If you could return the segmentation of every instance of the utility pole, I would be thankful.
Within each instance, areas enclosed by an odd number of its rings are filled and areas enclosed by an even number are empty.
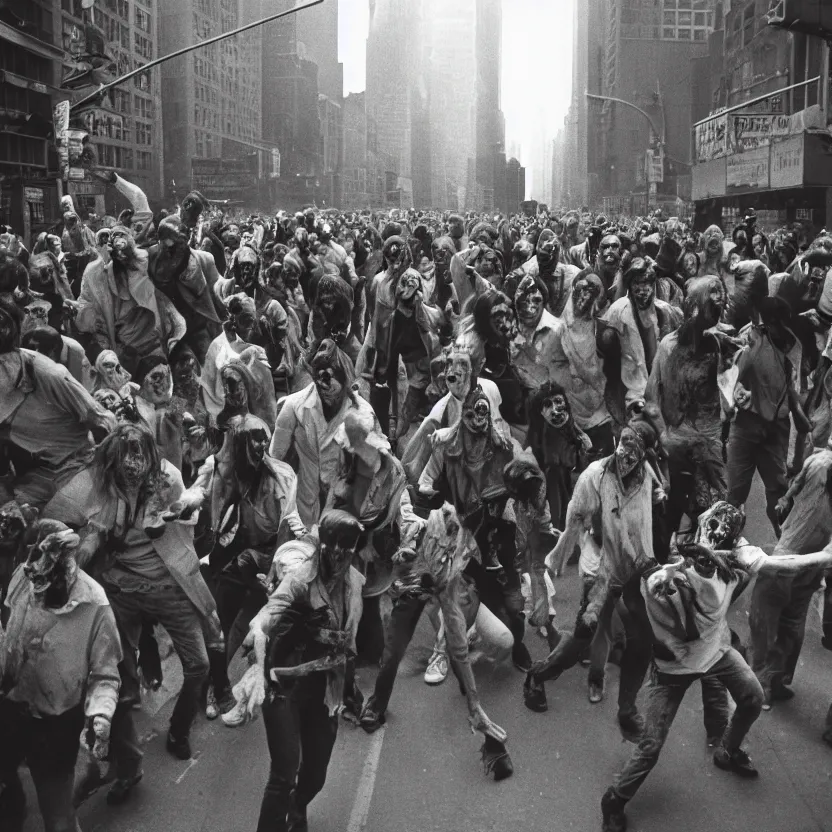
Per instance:
[[[190,45],[164,56],[157,58],[138,68],[131,71],[109,83],[102,85],[94,92],[86,96],[72,106],[70,110],[76,110],[88,104],[96,102],[111,89],[122,85],[134,77],[143,73],[163,63],[196,50],[219,42],[252,29],[323,3],[325,0],[310,0],[303,4],[245,25],[236,29]]]

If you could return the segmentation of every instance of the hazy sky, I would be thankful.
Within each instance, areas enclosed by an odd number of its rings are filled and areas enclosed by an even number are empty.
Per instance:
[[[503,0],[503,29],[502,106],[506,119],[507,149],[514,141],[521,146],[521,162],[529,166],[533,144],[540,141],[542,130],[550,140],[562,124],[571,96],[572,28],[573,4],[583,0]],[[369,17],[367,0],[339,0],[339,54],[344,66],[344,93],[359,92],[365,89],[365,44]]]

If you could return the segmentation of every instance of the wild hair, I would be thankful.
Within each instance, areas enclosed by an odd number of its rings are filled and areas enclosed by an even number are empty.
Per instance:
[[[161,457],[153,435],[143,424],[120,424],[106,437],[96,449],[92,465],[92,479],[100,493],[110,495],[115,493],[120,471],[123,467],[128,441],[138,438],[143,456],[148,463],[148,472],[140,488],[139,503],[144,503],[155,489],[161,475]]]

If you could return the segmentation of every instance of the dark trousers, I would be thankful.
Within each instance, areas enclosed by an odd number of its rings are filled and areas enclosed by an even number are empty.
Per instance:
[[[269,691],[263,707],[263,715],[271,761],[269,776],[265,789],[256,832],[286,832],[288,814],[294,805],[303,810],[323,788],[338,729],[338,718],[329,714],[324,702],[326,679],[325,673],[315,673],[298,681],[296,687],[286,696],[278,696]]]
[[[765,488],[767,515],[775,530],[780,532],[775,510],[777,502],[788,490],[787,460],[790,430],[789,418],[768,422],[751,411],[740,411],[731,427],[727,449],[728,501],[739,507],[747,501],[755,471],[759,472]]]
[[[480,603],[484,604],[509,629],[516,645],[524,640],[525,628],[524,607],[525,601],[522,594],[522,583],[520,574],[512,564],[505,565],[502,570],[488,570],[472,559],[465,568],[465,575],[473,580]]]
[[[226,640],[226,657],[229,664],[247,635],[249,623],[266,602],[267,598],[266,592],[255,576],[261,571],[253,559],[236,557],[217,574],[215,595],[222,630]]]
[[[117,587],[106,585],[106,590],[121,634],[124,658],[118,667],[124,684],[129,688],[137,686],[138,673],[136,656],[143,618],[148,616],[156,620],[167,630],[183,668],[183,684],[171,717],[170,730],[177,737],[187,737],[199,708],[201,690],[209,670],[209,661],[203,634],[202,621],[196,608],[180,587],[161,587],[151,592],[122,592]],[[114,723],[112,731],[117,749],[123,740],[125,748],[133,747],[132,737],[134,733],[131,715],[126,707],[124,715]],[[137,773],[137,768],[126,777]]]
[[[26,763],[33,779],[46,832],[76,832],[77,826],[72,802],[75,765],[85,719],[82,705],[56,716],[47,715],[36,718],[30,714],[26,705],[0,699],[0,783],[13,790],[22,790],[17,771],[21,764]],[[0,828],[11,832],[17,827],[6,818],[0,817]]]
[[[381,715],[386,712],[395,682],[398,667],[412,638],[421,615],[428,599],[414,594],[404,594],[395,600],[394,605],[385,635],[385,643],[381,666],[375,684],[374,691],[368,702],[368,708]]]
[[[669,674],[659,674],[655,667],[647,689],[646,724],[645,731],[614,787],[617,795],[624,800],[631,800],[656,764],[670,729],[686,692],[698,675],[686,675],[676,678]],[[737,651],[730,647],[723,657],[701,678],[715,678],[727,689],[736,703],[736,709],[723,734],[722,745],[729,752],[739,749],[749,730],[760,714],[763,702],[763,691],[754,673]]]
[[[750,625],[752,656],[752,667],[767,694],[775,687],[793,678],[804,639],[806,620],[812,597],[820,585],[824,570],[810,570],[794,577],[758,575],[753,591],[750,612]]]
[[[620,614],[624,629],[626,641],[621,660],[618,705],[620,715],[631,715],[637,712],[636,698],[648,670],[652,654],[652,633],[640,589],[640,576],[636,576],[628,582],[620,593],[609,592],[599,614],[599,622],[610,622],[614,609]],[[559,678],[561,673],[577,664],[591,646],[599,625],[598,623],[590,626],[583,622],[584,607],[579,613],[574,632],[562,632],[560,642],[544,661],[542,666],[534,675],[535,680],[541,683]]]

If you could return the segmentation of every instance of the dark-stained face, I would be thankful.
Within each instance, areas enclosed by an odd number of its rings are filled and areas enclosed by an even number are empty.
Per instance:
[[[103,388],[96,391],[93,395],[94,399],[105,409],[112,413],[117,414],[120,412],[122,402],[121,398],[117,392],[108,388]]]
[[[223,387],[225,404],[226,408],[244,411],[248,409],[248,391],[242,375],[240,371],[232,366],[227,366],[223,368],[221,376]]]
[[[449,236],[455,239],[463,238],[464,234],[464,222],[460,219],[452,219],[449,224]]]
[[[171,366],[174,382],[178,383],[188,381],[196,376],[198,365],[194,354],[189,351],[183,351],[177,357]]]
[[[621,241],[616,235],[606,235],[600,240],[599,253],[601,263],[606,270],[610,270],[617,269],[620,263],[622,254]]]
[[[462,413],[462,422],[469,432],[475,435],[482,435],[487,432],[490,422],[490,406],[488,400],[483,396],[473,396],[470,400],[465,402]]]
[[[698,270],[698,265],[696,255],[692,252],[687,252],[683,255],[682,264],[684,273],[688,278],[696,277]]]
[[[119,485],[127,490],[133,490],[141,486],[150,471],[150,461],[145,457],[140,432],[134,428],[125,432],[121,438],[121,463],[116,474]]]
[[[561,394],[556,394],[550,398],[545,399],[542,403],[542,408],[541,413],[546,423],[555,428],[559,429],[564,427],[569,420],[569,407],[565,396]]]
[[[257,319],[255,310],[246,305],[230,316],[230,321],[238,337],[245,341],[250,341],[253,334]]]
[[[594,305],[600,294],[600,287],[596,284],[584,278],[579,278],[573,285],[572,293],[573,307],[576,315],[583,318],[587,318],[591,316]]]
[[[537,285],[534,283],[527,287],[518,288],[515,300],[515,306],[518,320],[526,326],[536,326],[540,320],[544,306],[544,298],[542,293]]]
[[[507,303],[497,303],[492,307],[489,318],[492,331],[497,336],[499,340],[506,341],[511,337],[513,320],[512,310]]]
[[[635,276],[630,285],[630,293],[638,308],[643,311],[649,309],[655,298],[656,285],[654,276],[648,274]]]
[[[445,382],[449,391],[453,397],[461,401],[467,396],[470,387],[472,371],[470,356],[463,353],[453,353],[447,362],[445,374]]]
[[[69,593],[77,575],[77,567],[72,554],[77,547],[79,539],[71,530],[47,535],[43,540],[31,547],[26,561],[23,567],[23,571],[31,585],[36,605],[48,608],[59,609],[69,601]]]
[[[141,391],[142,398],[158,406],[169,402],[171,395],[171,384],[172,382],[170,368],[167,364],[159,364],[150,370],[142,382]]]
[[[257,263],[250,260],[245,260],[238,263],[238,275],[241,286],[246,289],[252,288],[255,285],[257,273]]]
[[[326,407],[331,408],[338,406],[343,400],[345,390],[344,386],[336,376],[333,370],[327,366],[314,371],[314,380],[319,396]]]
[[[557,253],[557,245],[554,237],[539,242],[537,250],[537,259],[540,267],[545,267],[551,264],[554,260]]]
[[[399,278],[396,291],[397,297],[400,302],[407,304],[412,303],[421,285],[419,274],[411,270],[407,270]]]
[[[110,255],[115,262],[124,265],[132,262],[135,257],[135,247],[134,242],[131,236],[123,232],[111,233],[109,245]]]
[[[121,365],[116,353],[112,351],[106,351],[106,354],[102,354],[97,364],[103,382],[112,390],[119,390],[130,381],[130,375]]]
[[[491,248],[483,250],[477,259],[475,267],[478,273],[483,277],[489,280],[496,276],[500,275],[502,270],[500,266],[498,255]]]
[[[714,281],[709,291],[708,300],[706,306],[706,326],[709,327],[715,326],[719,321],[725,308],[727,301],[726,293],[722,284]]]
[[[261,428],[247,431],[246,438],[246,452],[248,463],[255,468],[259,467],[262,463],[268,446],[269,438],[267,432]]]
[[[627,476],[641,463],[644,458],[644,451],[643,444],[633,430],[629,428],[623,428],[620,439],[615,451],[615,456],[619,472],[622,477]]]

